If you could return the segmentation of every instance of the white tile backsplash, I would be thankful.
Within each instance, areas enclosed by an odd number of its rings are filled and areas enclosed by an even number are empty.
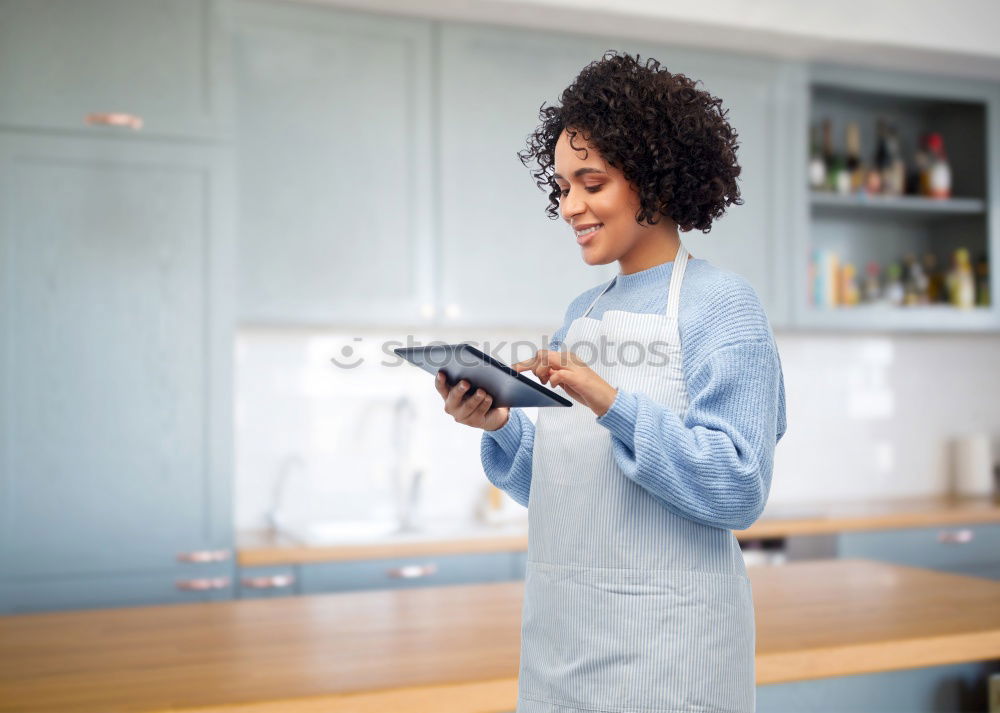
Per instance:
[[[343,521],[393,518],[394,406],[401,395],[411,398],[417,416],[411,423],[411,462],[425,470],[420,515],[434,521],[471,519],[487,484],[479,458],[480,430],[460,425],[447,415],[429,374],[397,359],[390,350],[406,337],[391,333],[245,329],[238,334],[236,354],[236,518],[238,529],[264,527],[282,464],[287,468],[282,510],[290,519]],[[786,387],[788,431],[777,448],[769,504],[937,494],[947,489],[947,438],[982,430],[1000,438],[1000,336],[819,334],[777,333]],[[551,336],[522,332],[412,334],[417,343],[471,341],[508,363],[527,357]],[[526,410],[533,420],[537,409]]]

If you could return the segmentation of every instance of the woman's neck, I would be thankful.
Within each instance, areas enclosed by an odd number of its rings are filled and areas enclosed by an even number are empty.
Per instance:
[[[619,258],[620,273],[627,275],[634,273],[675,259],[680,247],[680,240],[677,232],[674,228],[670,234],[649,235],[643,240],[638,241],[628,253]]]

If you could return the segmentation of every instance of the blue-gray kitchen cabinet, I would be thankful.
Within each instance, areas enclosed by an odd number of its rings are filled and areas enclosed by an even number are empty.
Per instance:
[[[513,553],[511,579],[524,579],[526,574],[527,558],[528,554],[527,551],[518,551]]]
[[[426,323],[434,317],[435,252],[433,244],[434,184],[430,22],[314,5],[244,0],[235,6],[233,52],[237,119],[234,138],[238,149],[239,318],[244,324],[355,325]]]
[[[30,130],[65,130],[139,137],[218,138],[228,133],[230,80],[227,74],[229,0],[0,0],[0,125]],[[87,124],[88,114],[128,114],[141,117],[143,125],[140,131],[112,126]]]
[[[302,594],[383,589],[399,589],[417,587],[506,581],[514,579],[513,552],[494,552],[488,553],[410,557],[345,562],[307,563],[300,566],[300,590]]]
[[[0,383],[3,388],[0,435],[0,612],[199,600],[231,595],[233,567],[231,513],[232,310],[231,159],[228,148],[194,143],[165,143],[12,132],[0,134],[0,331]]]
[[[979,523],[935,527],[841,532],[837,539],[837,553],[840,558],[854,557],[871,559],[897,564],[1000,579],[1000,523]]]

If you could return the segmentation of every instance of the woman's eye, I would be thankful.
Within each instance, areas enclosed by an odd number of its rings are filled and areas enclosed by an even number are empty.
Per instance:
[[[590,186],[585,188],[588,192],[595,193],[599,191],[601,187],[599,186]],[[563,198],[569,191],[569,189],[561,189],[559,195]]]

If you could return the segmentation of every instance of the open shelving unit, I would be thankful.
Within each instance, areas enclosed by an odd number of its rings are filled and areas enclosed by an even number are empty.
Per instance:
[[[944,332],[957,331],[1000,331],[1000,279],[1000,227],[996,216],[1000,201],[996,171],[1000,168],[1000,148],[997,143],[1000,84],[831,65],[814,65],[809,68],[803,137],[809,137],[809,127],[828,117],[832,122],[834,147],[842,152],[846,125],[853,120],[860,125],[862,159],[869,164],[874,154],[877,118],[883,117],[897,128],[904,156],[909,166],[920,135],[930,131],[941,132],[952,172],[952,198],[945,200],[918,196],[846,195],[810,190],[807,176],[808,150],[794,153],[804,159],[798,167],[801,194],[807,196],[801,217],[805,235],[794,251],[793,319],[797,327],[847,330]],[[948,270],[955,248],[968,247],[973,262],[984,253],[990,266],[990,305],[963,309],[945,303],[900,307],[861,304],[852,306],[820,307],[813,304],[808,269],[815,248],[829,249],[856,266],[860,281],[870,260],[878,262],[881,269],[911,253],[919,257],[928,252],[935,254],[941,268]]]

